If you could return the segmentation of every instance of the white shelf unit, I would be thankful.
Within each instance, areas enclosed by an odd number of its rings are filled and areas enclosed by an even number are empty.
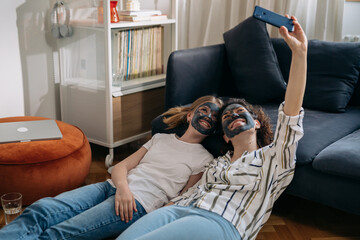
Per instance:
[[[169,19],[160,21],[128,22],[110,23],[109,6],[109,1],[103,1],[104,23],[98,23],[97,19],[74,19],[70,22],[73,29],[73,36],[58,40],[60,71],[60,92],[62,120],[79,127],[85,134],[90,142],[110,148],[105,163],[108,168],[112,164],[114,155],[114,148],[143,137],[150,133],[150,116],[163,112],[163,106],[150,106],[145,104],[160,102],[163,104],[167,60],[171,52],[177,49],[177,12],[178,4],[177,0],[166,0],[170,2],[169,12],[162,12],[168,15]],[[124,81],[117,87],[113,86],[113,65],[112,61],[114,50],[112,38],[114,31],[159,25],[164,26],[163,58],[164,73],[158,75]],[[71,12],[81,11],[73,7],[79,5],[76,0],[71,0],[68,4]],[[90,5],[97,1],[89,1],[89,12],[96,13],[96,6]],[[131,115],[135,122],[141,118],[142,123],[135,123],[136,127],[132,125]],[[144,127],[144,120],[148,126]]]

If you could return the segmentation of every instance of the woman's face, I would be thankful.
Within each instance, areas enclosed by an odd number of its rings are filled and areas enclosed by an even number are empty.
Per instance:
[[[213,134],[216,128],[217,116],[219,111],[219,107],[216,103],[210,102],[206,102],[198,107],[195,111],[192,118],[191,123],[192,126],[199,132],[204,135],[208,135]]]
[[[225,134],[229,139],[232,138],[237,135],[254,127],[255,123],[253,118],[246,108],[241,105],[242,104],[236,104],[236,103],[230,105],[226,107],[222,115],[222,127]]]

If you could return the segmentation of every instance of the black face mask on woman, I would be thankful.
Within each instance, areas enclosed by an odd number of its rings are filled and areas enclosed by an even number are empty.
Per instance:
[[[194,115],[191,121],[191,125],[199,132],[202,134],[207,135],[213,134],[216,128],[216,121],[219,108],[215,103],[207,102],[201,105],[195,110]]]
[[[227,106],[224,111],[222,117],[223,120],[222,125],[223,130],[225,134],[228,138],[232,138],[237,135],[254,127],[255,123],[253,118],[249,112],[247,111],[245,109],[242,105],[238,104],[232,104],[228,106]],[[234,128],[230,129],[231,124],[237,120],[241,120],[245,123]],[[242,111],[240,110],[244,110],[246,111]]]

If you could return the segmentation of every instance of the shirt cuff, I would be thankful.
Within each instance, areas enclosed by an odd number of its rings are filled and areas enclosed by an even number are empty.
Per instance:
[[[299,118],[303,119],[304,115],[304,110],[301,106],[301,108],[298,115],[292,116],[286,115],[283,109],[284,109],[284,107],[285,101],[281,103],[278,110],[279,114],[279,119],[281,119],[281,122],[286,122],[290,125],[297,125],[299,122]]]

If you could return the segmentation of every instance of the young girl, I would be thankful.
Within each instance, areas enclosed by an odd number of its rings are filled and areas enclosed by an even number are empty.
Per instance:
[[[209,163],[213,158],[200,143],[205,137],[213,133],[216,127],[217,115],[222,101],[212,96],[205,96],[197,100],[189,107],[180,107],[169,110],[164,116],[170,114],[174,116],[163,121],[171,127],[175,127],[181,123],[189,123],[186,131],[180,138],[174,134],[157,134],[137,151],[116,165],[112,171],[112,179],[107,181],[82,187],[59,195],[53,198],[44,198],[27,207],[21,215],[7,226],[0,230],[0,239],[101,239],[119,235],[123,231],[142,216],[162,206],[198,181],[201,177],[205,164]]]
[[[273,141],[268,146],[269,138],[268,123],[262,112],[243,101],[230,101],[221,114],[221,120],[224,133],[224,139],[232,144],[234,151],[229,152],[223,156],[215,159],[208,165],[201,180],[184,194],[172,200],[176,205],[162,208],[155,211],[141,219],[122,234],[118,239],[122,240],[149,239],[159,240],[164,239],[205,239],[255,239],[258,233],[269,217],[275,201],[292,180],[295,166],[295,155],[297,143],[303,134],[302,124],[303,112],[301,107],[305,88],[307,65],[306,61],[307,51],[307,39],[301,27],[296,18],[292,17],[296,29],[290,34],[285,27],[280,27],[280,32],[292,51],[292,60],[288,84],[284,102],[280,106],[277,126]]]

